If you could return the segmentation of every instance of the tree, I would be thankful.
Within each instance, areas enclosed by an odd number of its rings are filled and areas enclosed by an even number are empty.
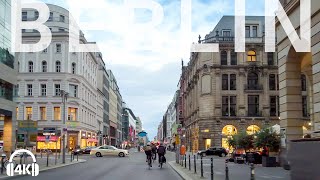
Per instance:
[[[244,131],[236,135],[235,139],[236,139],[237,144],[237,148],[242,148],[247,152],[248,150],[253,148],[254,147],[253,144],[253,139],[254,139],[253,135],[249,135]]]
[[[280,147],[280,137],[276,132],[271,129],[263,129],[256,134],[256,138],[254,140],[254,146],[258,148],[262,148],[267,147],[271,152],[275,152],[279,151]]]

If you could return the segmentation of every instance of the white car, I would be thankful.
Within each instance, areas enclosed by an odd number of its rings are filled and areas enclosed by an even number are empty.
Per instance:
[[[105,145],[104,146],[100,146],[92,149],[91,148],[90,155],[95,155],[96,157],[109,156],[115,156],[124,157],[129,155],[129,154],[128,150],[120,149],[119,149],[113,146]]]

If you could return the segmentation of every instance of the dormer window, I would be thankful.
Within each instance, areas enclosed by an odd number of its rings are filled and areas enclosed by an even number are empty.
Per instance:
[[[223,37],[230,37],[231,35],[231,31],[229,30],[223,30],[222,33],[223,33]]]

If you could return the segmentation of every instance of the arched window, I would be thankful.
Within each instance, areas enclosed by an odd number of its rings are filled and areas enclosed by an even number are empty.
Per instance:
[[[72,63],[72,74],[76,74],[76,63]]]
[[[28,70],[29,72],[33,72],[33,63],[34,62],[30,61],[28,63]]]
[[[307,87],[306,76],[303,74],[301,74],[301,91],[306,91]]]
[[[227,65],[227,52],[226,51],[222,51],[220,55],[221,57],[220,56],[221,60],[221,65]]]
[[[251,90],[257,90],[259,82],[259,79],[257,74],[253,72],[250,72],[248,75],[248,80],[247,78],[248,82],[248,89]]]
[[[251,62],[255,62],[256,60],[256,52],[251,50],[249,52],[248,50],[247,57],[247,61]]]
[[[42,72],[47,72],[47,62],[46,61],[42,61]]]
[[[61,72],[61,62],[60,61],[56,61],[56,72]]]
[[[231,65],[237,65],[237,52],[234,51],[234,49],[231,53]]]
[[[248,126],[246,131],[248,135],[252,135],[255,134],[260,131],[260,128],[256,125],[251,125],[249,126]]]

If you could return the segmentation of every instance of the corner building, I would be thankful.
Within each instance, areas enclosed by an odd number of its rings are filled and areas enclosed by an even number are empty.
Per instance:
[[[277,62],[275,53],[268,53],[264,52],[264,17],[260,17],[252,16],[246,17],[246,52],[234,52],[234,37],[235,33],[234,22],[234,16],[223,16],[214,29],[202,40],[199,36],[199,43],[219,43],[219,53],[192,53],[188,65],[183,68],[182,78],[185,82],[185,86],[181,89],[184,101],[182,110],[183,124],[186,128],[185,137],[186,135],[185,143],[187,147],[194,152],[214,146],[229,148],[226,142],[227,138],[239,132],[244,131],[250,134],[254,133],[265,127],[269,127],[279,123],[279,92]]]
[[[32,53],[16,53],[18,64],[18,81],[15,87],[14,100],[17,104],[17,118],[19,121],[30,120],[37,121],[38,125],[38,133],[29,137],[31,145],[36,146],[37,150],[44,149],[60,149],[60,133],[63,126],[62,122],[63,118],[63,107],[61,93],[61,89],[69,93],[65,109],[67,130],[66,143],[69,150],[73,149],[78,146],[82,147],[98,145],[97,133],[102,130],[103,102],[98,103],[97,99],[103,100],[103,95],[98,92],[97,79],[97,75],[99,68],[99,63],[100,53],[77,53],[69,52],[69,12],[65,9],[58,6],[48,4],[50,11],[50,17],[46,24],[50,29],[52,33],[52,41],[49,47],[40,52]],[[23,43],[29,43],[38,42],[39,34],[36,30],[23,30]],[[37,11],[26,9],[22,11],[22,21],[34,21],[39,15]],[[48,144],[45,140],[43,132],[44,128],[55,128],[58,130]],[[80,43],[84,44],[89,43],[81,32],[80,39]],[[18,146],[24,143],[17,141]]]

